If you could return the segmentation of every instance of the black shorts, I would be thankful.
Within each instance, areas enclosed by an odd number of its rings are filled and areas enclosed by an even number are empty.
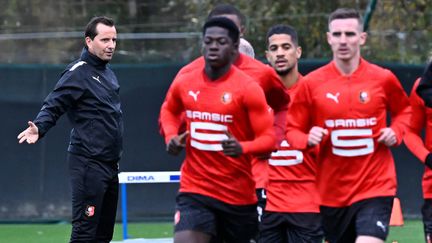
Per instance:
[[[323,231],[321,225],[321,217],[319,213],[281,213],[265,211],[260,224],[259,241],[257,242],[267,243],[265,242],[280,243],[300,242],[309,243],[322,243],[323,237]]]
[[[331,207],[321,206],[321,212],[323,219],[323,227],[326,240],[330,243],[347,243],[354,242],[358,236],[371,236],[381,239],[385,241],[388,235],[389,229],[389,224],[393,203],[393,197],[375,197],[357,202],[347,207]]]
[[[432,234],[432,199],[424,199],[424,203],[422,207],[422,216],[424,228],[424,232],[427,234]]]
[[[197,194],[189,193],[180,193],[176,199],[176,203],[175,224],[174,228],[175,232],[189,230],[201,232],[211,235],[213,238],[213,242],[240,243],[248,243],[254,238],[257,233],[258,229],[257,213],[255,204],[243,206],[231,205],[209,197]]]

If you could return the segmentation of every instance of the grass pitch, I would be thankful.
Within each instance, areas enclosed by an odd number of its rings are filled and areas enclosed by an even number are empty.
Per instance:
[[[61,224],[0,224],[0,242],[15,243],[65,243],[69,242],[71,227],[70,223],[65,223]],[[163,238],[172,237],[173,228],[172,223],[128,223],[128,234],[130,238]],[[122,224],[116,224],[113,241],[120,241],[123,239]]]
[[[63,224],[0,224],[0,242],[17,243],[59,243],[63,242],[65,243],[69,241],[71,226],[68,222]],[[406,220],[404,226],[400,227],[391,227],[389,236],[386,242],[391,243],[395,242],[400,243],[420,243],[424,242],[423,226],[421,220]],[[163,238],[172,237],[173,233],[173,226],[171,222],[167,223],[132,223],[128,224],[128,233],[131,238]],[[116,224],[113,241],[122,241],[122,224]]]

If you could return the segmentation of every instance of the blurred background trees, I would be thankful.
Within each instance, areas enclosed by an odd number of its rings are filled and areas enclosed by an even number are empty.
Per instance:
[[[117,51],[113,63],[153,63],[186,62],[200,55],[200,45],[201,27],[210,9],[222,1],[206,0],[160,0],[156,1],[142,0],[76,0],[72,1],[60,0],[0,0],[0,63],[32,63],[65,64],[77,58],[83,45],[83,30],[85,25],[92,16],[106,15],[115,19],[119,37]],[[258,58],[264,58],[265,36],[268,28],[274,24],[285,23],[294,26],[298,31],[303,52],[303,58],[312,59],[331,59],[331,52],[326,42],[327,20],[328,14],[338,7],[352,7],[364,14],[370,0],[331,0],[327,1],[305,0],[255,0],[232,0],[224,2],[234,4],[247,16],[246,39],[252,43]],[[431,50],[432,22],[431,0],[378,0],[369,24],[367,45],[363,48],[363,55],[368,59],[381,62],[396,62],[408,64],[423,64],[428,58]]]

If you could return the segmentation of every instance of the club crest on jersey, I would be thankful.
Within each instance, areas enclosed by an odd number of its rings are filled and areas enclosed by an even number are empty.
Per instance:
[[[221,102],[224,104],[229,104],[232,100],[232,94],[228,92],[224,92],[221,97]]]
[[[364,104],[368,103],[370,100],[370,96],[368,92],[366,91],[361,91],[359,94],[359,101]]]
[[[90,217],[94,216],[95,212],[95,206],[88,205],[85,210],[85,216],[86,214],[89,218]]]

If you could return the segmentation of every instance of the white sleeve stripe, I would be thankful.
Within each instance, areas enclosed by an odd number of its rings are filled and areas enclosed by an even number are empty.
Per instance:
[[[86,63],[85,61],[79,61],[79,62],[73,65],[69,70],[69,71],[73,71],[74,70],[78,67]]]

